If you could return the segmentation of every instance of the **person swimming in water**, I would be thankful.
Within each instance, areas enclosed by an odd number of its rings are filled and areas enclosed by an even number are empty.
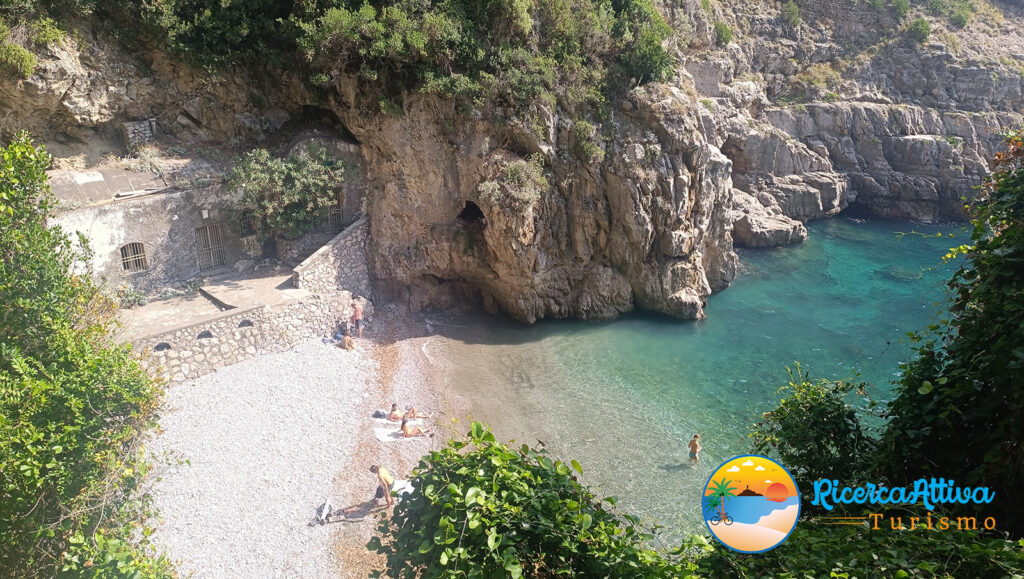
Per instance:
[[[701,446],[699,440],[700,439],[699,434],[694,434],[693,438],[690,441],[688,446],[689,448],[689,458],[695,463],[700,461],[699,454],[701,450]]]

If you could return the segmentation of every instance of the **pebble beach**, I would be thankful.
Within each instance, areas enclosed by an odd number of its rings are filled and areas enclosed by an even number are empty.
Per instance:
[[[258,356],[166,390],[158,426],[147,447],[154,464],[150,490],[157,513],[153,542],[178,564],[181,575],[197,577],[363,577],[382,566],[378,556],[365,550],[383,508],[374,510],[369,502],[377,483],[368,468],[375,463],[386,467],[400,479],[406,479],[422,455],[443,444],[450,430],[437,428],[446,415],[435,387],[440,371],[423,352],[425,333],[409,327],[409,321],[383,314],[351,352],[316,339],[301,343],[286,352]],[[388,407],[392,401],[434,414],[426,424],[433,437],[384,443],[374,438],[373,428],[382,426],[370,418],[374,409]],[[318,506],[329,500],[335,509],[362,505],[361,516],[335,517],[325,526],[313,523]]]

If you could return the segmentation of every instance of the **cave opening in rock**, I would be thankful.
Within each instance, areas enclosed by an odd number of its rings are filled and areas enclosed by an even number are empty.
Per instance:
[[[485,218],[483,213],[477,204],[472,201],[466,201],[464,206],[458,216],[459,219],[467,223],[473,224],[478,223],[483,224]]]

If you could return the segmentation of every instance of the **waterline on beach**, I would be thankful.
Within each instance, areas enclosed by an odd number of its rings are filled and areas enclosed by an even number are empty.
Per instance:
[[[943,283],[952,270],[938,259],[954,241],[925,235],[897,235],[912,226],[883,222],[856,223],[838,219],[812,223],[809,242],[797,247],[743,252],[743,270],[731,288],[711,298],[706,321],[682,322],[646,314],[631,315],[612,322],[547,321],[530,327],[482,314],[430,314],[428,323],[440,337],[429,346],[450,367],[444,385],[447,394],[463,400],[463,414],[490,424],[499,439],[544,446],[560,458],[577,458],[585,467],[585,480],[605,495],[617,495],[625,509],[666,526],[666,539],[701,530],[700,490],[713,469],[728,457],[749,451],[746,427],[777,402],[777,389],[787,381],[786,365],[798,360],[816,377],[863,380],[873,384],[872,396],[884,400],[892,394],[889,383],[911,351],[902,337],[933,322],[945,298]],[[692,466],[687,457],[686,440],[700,432],[705,449],[700,462]],[[915,226],[917,232],[949,234],[955,228]]]

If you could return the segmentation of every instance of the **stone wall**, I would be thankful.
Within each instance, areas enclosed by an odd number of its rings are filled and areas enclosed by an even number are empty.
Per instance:
[[[275,239],[276,255],[278,260],[293,267],[301,263],[315,252],[333,239],[339,233],[335,232],[322,233],[314,231],[306,233],[294,240],[280,239]]]
[[[231,266],[238,261],[249,257],[244,249],[236,227],[231,223],[234,195],[218,187],[208,187],[199,189],[169,190],[70,210],[56,215],[50,222],[59,226],[73,239],[77,239],[77,233],[82,233],[88,240],[91,253],[88,268],[97,280],[105,280],[113,286],[130,285],[140,291],[149,292],[187,280],[201,274],[196,238],[196,228],[216,224],[220,226],[223,244],[224,266]],[[127,272],[122,265],[121,247],[129,243],[141,243],[144,249],[147,267],[144,271]]]
[[[293,283],[295,287],[321,293],[334,292],[343,288],[350,291],[355,295],[370,296],[370,284],[366,256],[366,245],[369,233],[369,219],[363,218],[353,224],[294,268]]]
[[[142,121],[128,122],[121,123],[121,134],[123,142],[126,148],[131,150],[142,144],[146,143],[153,139],[156,133],[157,122],[155,118],[151,118]]]
[[[332,335],[342,321],[351,316],[351,294],[347,291],[336,291],[331,293],[315,294],[273,306],[258,306],[250,308],[230,310],[207,320],[166,332],[134,340],[132,346],[141,360],[141,365],[151,375],[175,383],[199,377],[221,367],[263,354],[285,351],[301,340]],[[366,304],[365,312],[368,317],[372,311],[372,304]]]

